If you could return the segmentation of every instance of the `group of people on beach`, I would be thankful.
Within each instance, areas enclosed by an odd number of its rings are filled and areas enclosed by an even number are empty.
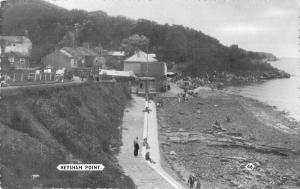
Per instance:
[[[187,101],[187,94],[185,93],[179,93],[177,96],[178,99],[178,103],[181,103]]]

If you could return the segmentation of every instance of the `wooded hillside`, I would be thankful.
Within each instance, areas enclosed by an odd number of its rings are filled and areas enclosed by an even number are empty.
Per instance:
[[[73,10],[69,11],[39,0],[29,0],[20,2],[14,0],[14,4],[5,10],[3,16],[3,33],[6,35],[23,35],[26,29],[33,43],[32,66],[40,65],[40,58],[52,51],[57,47],[73,45],[72,39],[75,39],[77,45],[87,42],[95,46],[100,45],[106,49],[111,50],[118,50],[123,39],[133,34],[144,35],[150,39],[149,51],[157,54],[159,60],[170,62],[174,62],[178,65],[182,65],[183,71],[188,74],[195,75],[210,73],[214,71],[220,72],[224,71],[229,72],[262,71],[278,71],[260,60],[273,59],[277,58],[270,54],[250,52],[239,48],[236,44],[229,47],[224,46],[216,39],[196,30],[178,25],[162,25],[152,21],[142,19],[140,20],[134,20],[123,17],[112,17],[101,11],[92,12],[88,12],[80,10]]]

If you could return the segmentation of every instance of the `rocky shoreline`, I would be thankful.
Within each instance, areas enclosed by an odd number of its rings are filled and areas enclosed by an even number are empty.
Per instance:
[[[279,71],[277,72],[259,72],[253,73],[247,72],[239,75],[235,75],[232,77],[225,80],[216,82],[216,86],[226,86],[243,85],[251,83],[260,82],[267,81],[265,80],[279,79],[290,78],[291,76],[291,75],[285,72],[277,70]]]
[[[164,98],[160,99],[163,103],[163,107],[158,109],[158,115],[160,138],[160,146],[162,154],[162,165],[171,175],[185,183],[189,173],[193,172],[200,178],[203,188],[300,188],[300,123],[286,118],[284,112],[277,111],[272,107],[251,99],[239,96],[226,94],[218,90],[205,90],[199,92],[197,97],[191,97],[185,102],[179,103],[177,98]]]
[[[253,83],[262,82],[267,80],[278,79],[290,78],[292,76],[291,75],[283,71],[282,71],[275,69],[275,71],[259,71],[235,73],[228,73],[222,72],[220,73],[216,72],[210,75],[208,75],[204,77],[190,77],[178,76],[174,78],[171,79],[172,82],[176,82],[180,87],[185,89],[188,90],[193,90],[200,86],[208,86],[212,88],[222,89],[223,88],[227,86],[236,86],[249,84]]]

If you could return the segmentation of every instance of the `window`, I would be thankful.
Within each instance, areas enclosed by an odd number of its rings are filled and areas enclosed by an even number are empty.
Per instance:
[[[74,59],[72,59],[70,60],[71,66],[71,67],[75,67],[75,63]]]
[[[12,65],[14,62],[15,61],[13,56],[11,56],[9,57],[9,61]]]
[[[25,64],[25,58],[20,58],[20,64]]]

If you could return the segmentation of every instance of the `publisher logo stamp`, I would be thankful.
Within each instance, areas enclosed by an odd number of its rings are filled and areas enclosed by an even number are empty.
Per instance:
[[[249,163],[244,167],[248,170],[251,171],[255,168],[254,164],[250,163]]]
[[[103,171],[105,167],[103,166],[105,165],[99,164],[59,164],[57,167],[58,170],[61,171]]]

